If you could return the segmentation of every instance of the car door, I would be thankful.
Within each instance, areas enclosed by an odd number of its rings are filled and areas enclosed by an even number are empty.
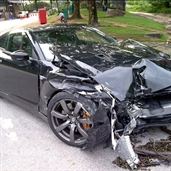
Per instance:
[[[5,43],[4,47],[0,49],[0,67],[1,75],[0,73],[1,91],[2,91],[8,95],[12,100],[16,102],[26,106],[28,105],[32,108],[37,108],[37,105],[39,101],[39,68],[39,64],[38,59],[35,55],[32,44],[28,37],[27,37],[26,33],[18,32],[19,33],[15,33],[6,35]],[[19,52],[24,53],[22,52],[26,52],[29,56],[29,60],[20,60],[23,58],[19,58],[19,60],[15,59],[15,57],[11,55],[15,53],[14,52],[18,53]]]
[[[1,52],[5,49],[6,43],[8,41],[6,41],[8,33],[5,34],[0,37],[0,92],[2,92],[2,78],[1,80],[2,75],[1,66],[2,62],[2,58],[1,57],[5,55]]]

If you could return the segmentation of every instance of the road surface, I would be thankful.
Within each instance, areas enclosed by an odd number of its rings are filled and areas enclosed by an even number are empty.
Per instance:
[[[1,144],[0,152],[1,156],[0,165],[0,170],[3,171],[69,171],[113,171],[124,171],[125,169],[120,168],[116,165],[112,163],[118,155],[108,147],[104,149],[105,144],[100,145],[92,150],[84,151],[80,149],[68,146],[59,140],[52,132],[46,122],[8,101],[4,99],[0,98],[0,130],[1,128],[0,136],[1,134],[0,140]],[[155,139],[165,138],[169,135],[160,132],[154,129],[147,133],[139,135],[139,140],[141,140],[145,143],[152,137]],[[163,170],[167,171],[171,171],[171,167],[163,165],[162,166],[150,167],[150,171],[159,171]]]
[[[1,19],[0,24],[0,34],[4,33],[4,31],[11,29],[12,29],[24,26],[25,25],[33,22],[38,21],[38,15],[36,15],[28,18],[20,19],[6,20],[2,21]]]

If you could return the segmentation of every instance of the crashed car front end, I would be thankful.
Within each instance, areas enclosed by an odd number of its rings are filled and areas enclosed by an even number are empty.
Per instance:
[[[138,157],[131,144],[130,135],[146,127],[157,126],[170,125],[171,115],[171,61],[170,56],[166,55],[137,42],[132,40],[128,40],[121,43],[120,45],[104,43],[87,44],[70,46],[70,42],[63,46],[59,45],[50,48],[55,56],[52,62],[58,69],[54,68],[50,73],[46,80],[47,88],[44,86],[41,94],[42,98],[46,97],[44,108],[47,107],[51,97],[52,92],[56,90],[65,92],[76,97],[81,96],[85,97],[87,100],[95,103],[97,107],[96,109],[92,109],[94,113],[90,116],[88,125],[83,127],[87,134],[86,142],[82,148],[85,149],[90,149],[101,143],[111,139],[112,148],[117,152],[122,159],[126,160],[130,167],[134,169],[139,162]],[[82,102],[83,107],[86,107],[86,103]]]
[[[102,73],[97,74],[96,76],[92,77],[99,84],[95,86],[92,91],[85,89],[83,85],[76,89],[78,90],[71,92],[82,95],[94,101],[98,104],[98,108],[94,114],[91,118],[94,127],[87,129],[88,137],[86,141],[86,146],[82,147],[85,149],[90,149],[101,143],[106,141],[111,138],[112,147],[124,161],[125,159],[129,165],[134,170],[139,162],[138,155],[135,153],[131,144],[130,135],[134,132],[136,132],[146,127],[157,126],[169,125],[171,117],[171,98],[170,100],[171,92],[171,71],[166,70],[147,59],[142,59],[130,67],[115,67]],[[64,89],[70,89],[68,85]],[[159,74],[161,76],[158,78]],[[82,83],[84,82],[82,78]]]
[[[48,81],[53,87],[72,94],[76,97],[80,95],[92,100],[98,105],[97,109],[90,118],[92,125],[87,127],[86,131],[88,135],[85,145],[82,149],[91,149],[97,145],[111,139],[112,148],[115,150],[122,159],[126,160],[130,167],[134,169],[139,162],[139,159],[132,146],[130,136],[133,132],[137,132],[143,128],[147,127],[169,125],[171,117],[171,98],[170,100],[171,92],[171,71],[166,70],[147,59],[141,59],[132,66],[130,67],[120,67],[120,66],[109,69],[104,72],[99,72],[94,69],[95,74],[90,77],[80,72],[73,70],[69,72],[68,76],[65,72],[65,79],[62,79],[61,84],[56,82],[56,74],[61,76],[60,72],[55,73],[53,77]],[[60,65],[65,65],[69,68],[66,58],[64,64]],[[74,77],[71,73],[74,71]],[[89,71],[91,74],[91,66]],[[87,71],[88,67],[86,67]]]
[[[124,75],[123,73],[116,78],[114,74],[119,72],[111,72],[111,74],[107,73],[105,79],[104,85],[110,89],[103,90],[111,97],[112,101],[110,112],[111,116],[111,133],[112,147],[124,161],[125,159],[129,165],[134,170],[139,162],[137,154],[135,153],[131,144],[130,136],[132,132],[136,132],[141,129],[146,127],[159,126],[165,126],[170,125],[171,113],[171,72],[159,66],[147,59],[141,59],[132,66],[131,70],[127,70]],[[117,87],[117,83],[121,83],[121,80],[125,82],[126,86],[122,85],[124,86]],[[109,83],[111,82],[106,80],[114,80],[115,83]],[[100,77],[97,77],[98,81],[102,83]],[[115,71],[117,67],[111,70]],[[106,77],[112,77],[116,79],[108,78]],[[124,66],[123,71],[126,69]],[[110,85],[114,85],[113,87]]]
[[[106,87],[102,86],[101,85],[101,89],[99,89],[99,91],[104,92],[110,97],[111,103],[110,105],[100,98],[99,101],[99,106],[92,118],[92,122],[95,123],[93,127],[87,130],[88,136],[86,143],[86,146],[82,148],[85,149],[90,149],[94,147],[100,143],[104,142],[110,139],[113,150],[117,152],[120,157],[127,162],[132,169],[135,169],[137,164],[139,163],[139,159],[137,154],[134,151],[131,143],[130,136],[130,135],[133,131],[135,127],[136,129],[137,122],[135,118],[130,118],[129,116],[125,116],[122,118],[117,115],[116,110],[117,109],[119,110],[117,104],[116,106],[117,100],[116,99]],[[118,118],[122,119],[126,119],[124,118],[127,117],[127,122],[130,122],[126,125],[122,125],[124,124],[120,122]],[[120,102],[118,105],[121,104]],[[125,101],[124,104],[125,106]]]

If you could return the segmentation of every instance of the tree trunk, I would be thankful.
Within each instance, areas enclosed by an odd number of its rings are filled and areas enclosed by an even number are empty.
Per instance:
[[[56,0],[56,6],[59,14],[59,12],[60,12],[58,0]]]
[[[50,0],[50,5],[52,10],[52,0]]]
[[[117,9],[119,9],[125,11],[125,4],[126,6],[125,0],[119,0],[121,1],[117,1],[116,4]]]
[[[81,19],[82,18],[80,12],[80,0],[75,0],[71,1],[73,2],[73,10],[74,10],[73,14],[70,19]]]
[[[104,5],[107,5],[108,1],[109,0],[104,0]]]
[[[170,2],[169,1],[165,1],[165,3],[164,3],[166,8],[170,8]]]
[[[36,9],[37,12],[38,10],[37,0],[34,0],[35,5]]]
[[[8,11],[8,1],[7,0],[3,0],[5,1],[6,11]]]
[[[100,4],[102,7],[103,3],[103,0],[100,0]]]
[[[96,5],[96,0],[88,0],[89,14],[89,18],[88,23],[89,25],[98,26],[99,25],[98,20],[97,12]]]

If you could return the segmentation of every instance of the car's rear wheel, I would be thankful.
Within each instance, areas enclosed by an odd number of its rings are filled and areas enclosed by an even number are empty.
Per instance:
[[[93,125],[92,121],[91,121],[90,117],[94,112],[96,108],[95,103],[91,100],[79,95],[75,96],[66,92],[60,92],[52,98],[48,106],[48,121],[50,126],[52,130],[58,138],[67,144],[72,146],[79,147],[83,147],[85,144],[88,137],[86,130],[92,127]]]

